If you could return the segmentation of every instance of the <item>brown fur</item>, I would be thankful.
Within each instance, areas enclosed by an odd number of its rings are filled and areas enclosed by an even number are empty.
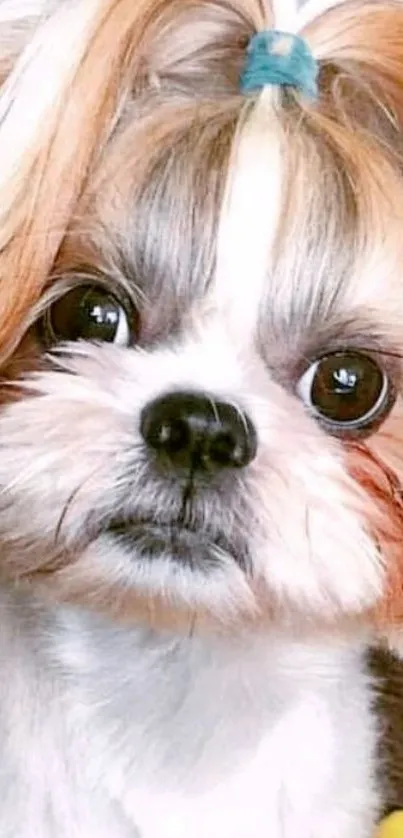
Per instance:
[[[375,620],[384,626],[401,621],[403,614],[403,557],[402,553],[403,535],[403,493],[399,478],[395,471],[372,449],[370,444],[353,443],[348,446],[348,466],[352,477],[356,480],[373,503],[373,512],[369,520],[369,525],[372,529],[372,535],[387,563],[387,583],[385,595],[375,616]]]
[[[403,662],[386,649],[380,648],[373,651],[369,657],[370,670],[376,681],[376,694],[375,707],[379,720],[381,734],[379,756],[379,779],[384,791],[384,815],[396,809],[403,809]]]

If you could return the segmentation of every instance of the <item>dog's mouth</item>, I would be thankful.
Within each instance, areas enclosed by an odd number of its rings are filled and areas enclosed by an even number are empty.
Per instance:
[[[241,549],[234,539],[226,537],[223,533],[210,532],[204,527],[199,527],[177,519],[164,522],[144,518],[140,519],[114,519],[107,528],[107,533],[117,539],[125,550],[131,553],[135,561],[143,560],[154,561],[158,559],[170,560],[183,566],[208,572],[228,560],[236,561],[244,570],[247,566],[246,551]]]

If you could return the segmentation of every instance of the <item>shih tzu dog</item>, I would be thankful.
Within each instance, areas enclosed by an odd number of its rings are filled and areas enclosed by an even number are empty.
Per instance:
[[[371,838],[382,812],[403,802],[402,677],[400,664],[381,644],[398,645],[403,612],[403,5],[396,1],[349,0],[322,13],[266,0],[0,0],[0,341],[2,372],[0,392],[0,837],[14,838]]]

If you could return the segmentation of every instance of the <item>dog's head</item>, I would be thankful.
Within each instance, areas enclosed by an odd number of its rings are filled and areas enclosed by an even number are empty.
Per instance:
[[[6,63],[0,150],[10,165],[2,176],[1,245],[3,380],[0,425],[0,511],[1,573],[7,579],[24,580],[58,599],[137,619],[141,615],[162,623],[206,618],[218,624],[239,620],[338,621],[375,610],[399,615],[403,546],[403,415],[402,392],[403,318],[403,196],[400,86],[403,80],[403,7],[398,3],[347,3],[306,26],[303,33],[319,63],[319,98],[314,104],[290,89],[270,88],[246,99],[238,93],[246,46],[254,32],[275,23],[258,0],[156,0],[152,2],[64,3],[24,28],[25,52]]]

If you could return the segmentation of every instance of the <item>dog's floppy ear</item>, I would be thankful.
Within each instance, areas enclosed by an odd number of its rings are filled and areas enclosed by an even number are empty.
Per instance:
[[[20,57],[14,55],[15,63],[0,93],[0,358],[7,356],[18,342],[19,334],[28,313],[42,292],[79,199],[84,190],[90,172],[115,124],[116,115],[131,86],[142,29],[139,20],[149,5],[148,0],[95,0],[74,5],[59,2],[34,30]],[[0,10],[0,49],[7,29]],[[21,43],[13,42],[11,52],[24,47],[24,37]]]
[[[348,125],[352,130],[363,129],[369,136],[378,139],[401,165],[403,157],[403,4],[398,0],[363,0],[348,0],[332,8],[306,26],[303,35],[311,45],[320,66],[319,81],[321,92],[317,108],[326,116]]]

